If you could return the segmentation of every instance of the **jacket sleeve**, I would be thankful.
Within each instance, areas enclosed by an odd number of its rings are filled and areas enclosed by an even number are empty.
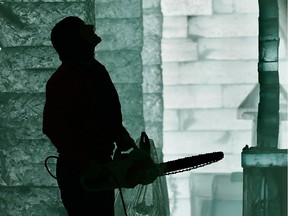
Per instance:
[[[119,131],[119,133],[118,140],[116,142],[117,146],[121,151],[125,151],[131,148],[137,148],[136,144],[134,140],[130,135],[129,133],[123,125],[122,125]]]

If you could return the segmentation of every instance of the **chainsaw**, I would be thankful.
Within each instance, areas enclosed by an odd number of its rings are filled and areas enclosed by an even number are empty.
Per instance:
[[[223,152],[214,152],[186,157],[166,162],[159,163],[151,162],[153,160],[146,155],[150,155],[150,147],[154,145],[152,139],[149,139],[146,133],[142,132],[140,139],[139,149],[137,148],[130,152],[125,159],[114,160],[105,164],[101,164],[95,161],[85,170],[84,170],[80,176],[80,181],[83,188],[89,191],[97,191],[114,189],[119,188],[132,188],[139,184],[148,184],[153,182],[158,177],[192,170],[217,162],[224,158]]]

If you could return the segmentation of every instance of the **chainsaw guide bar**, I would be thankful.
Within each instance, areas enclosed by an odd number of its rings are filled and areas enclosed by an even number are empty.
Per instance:
[[[224,158],[224,156],[223,152],[211,152],[213,153],[209,153],[192,156],[166,162],[158,164],[159,174],[159,176],[174,174],[186,171],[190,171],[190,170],[199,168],[216,162]]]

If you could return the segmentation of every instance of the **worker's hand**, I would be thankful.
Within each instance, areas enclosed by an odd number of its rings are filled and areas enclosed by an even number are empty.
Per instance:
[[[123,136],[116,144],[117,146],[116,151],[115,151],[113,159],[116,160],[123,159],[127,159],[130,155],[130,153],[136,149],[136,150],[140,148],[136,145],[136,144],[134,140],[129,136]]]
[[[119,133],[119,135],[116,140],[117,150],[122,151],[126,151],[132,148],[136,148],[137,146],[134,140],[130,135],[127,130],[123,127],[121,127]]]
[[[123,149],[117,147],[113,157],[113,160],[122,160],[127,159],[130,155],[131,152],[134,151],[135,148],[139,148],[137,146],[136,147],[132,147],[127,150],[123,150]]]
[[[127,172],[126,176],[125,181],[129,187],[134,187],[139,184],[147,185],[155,181],[155,180],[158,176],[158,168],[157,166],[148,154],[140,149],[137,149],[132,152],[131,152],[129,157],[132,157],[133,164],[130,167]]]

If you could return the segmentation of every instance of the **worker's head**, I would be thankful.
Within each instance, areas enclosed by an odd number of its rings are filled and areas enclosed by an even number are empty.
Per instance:
[[[51,35],[51,41],[60,58],[62,61],[67,59],[74,60],[79,60],[94,57],[94,50],[97,45],[101,42],[101,38],[94,33],[94,26],[85,24],[80,18],[71,16],[72,17],[67,17],[62,20],[56,24],[52,30]]]

